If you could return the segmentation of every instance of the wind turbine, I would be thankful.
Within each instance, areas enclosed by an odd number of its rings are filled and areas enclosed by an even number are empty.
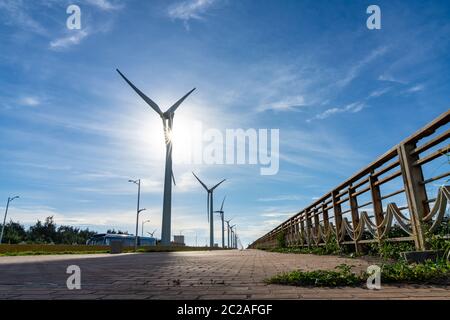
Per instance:
[[[235,223],[234,225],[230,227],[231,233],[231,246],[233,249],[235,244],[234,243],[235,238],[234,240],[234,234],[235,234],[233,230],[233,229],[236,225]]]
[[[224,233],[224,213],[223,208],[224,202],[226,198],[226,196],[225,196],[222,202],[220,210],[216,211],[215,212],[215,213],[219,213],[221,218],[222,226],[222,248],[226,247],[225,246]]]
[[[141,91],[132,83],[117,69],[116,70],[120,75],[132,88],[153,110],[159,114],[162,120],[163,124],[165,138],[166,150],[165,176],[164,185],[164,190],[163,209],[162,220],[161,243],[163,245],[170,245],[171,231],[171,207],[172,185],[172,180],[175,185],[175,180],[173,176],[172,167],[172,141],[171,136],[173,125],[173,120],[175,111],[180,105],[195,89],[195,88],[190,91],[169,108],[166,112],[162,112],[158,105]]]
[[[230,248],[230,223],[233,219],[234,218],[227,220],[224,221],[227,223],[227,247]]]
[[[212,248],[214,245],[214,233],[213,214],[213,192],[219,185],[225,181],[227,180],[225,178],[213,187],[209,188],[192,172],[195,177],[204,188],[207,192],[207,212],[208,220],[210,224],[210,247]]]
[[[154,233],[155,233],[157,229],[156,229],[152,232],[146,232],[152,237],[154,237]]]

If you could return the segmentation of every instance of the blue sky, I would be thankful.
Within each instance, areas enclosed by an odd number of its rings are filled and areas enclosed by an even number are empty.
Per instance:
[[[9,218],[27,225],[53,214],[57,223],[89,227],[98,231],[114,228],[134,232],[136,187],[126,182],[130,178],[143,178],[142,207],[146,208],[147,232],[156,228],[159,236],[161,222],[164,145],[161,121],[115,73],[117,66],[164,110],[194,86],[198,89],[178,110],[175,117],[175,129],[179,138],[174,140],[174,171],[178,184],[174,189],[172,231],[184,233],[191,245],[197,232],[199,245],[206,243],[208,227],[205,210],[206,195],[189,172],[195,171],[209,184],[228,178],[214,195],[217,205],[226,194],[225,215],[235,218],[244,246],[308,204],[413,132],[448,109],[450,86],[450,4],[446,1],[274,1],[191,0],[179,1],[59,0],[23,1],[0,0],[0,200],[16,194],[22,196],[12,204]],[[256,165],[198,165],[181,163],[183,140],[190,135],[190,122],[202,121],[204,128],[257,128],[280,129],[280,170],[276,176],[261,176]],[[368,30],[366,8],[371,4],[380,5],[382,15],[382,30]],[[81,7],[82,30],[68,30],[66,8],[70,3]],[[215,239],[218,243],[220,226],[217,222]]]

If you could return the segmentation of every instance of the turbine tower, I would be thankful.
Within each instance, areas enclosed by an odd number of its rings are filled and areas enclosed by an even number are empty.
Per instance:
[[[173,126],[173,120],[175,111],[180,105],[195,89],[195,88],[190,91],[169,108],[166,112],[162,112],[158,105],[141,91],[132,83],[117,69],[116,70],[120,75],[132,88],[154,111],[158,113],[162,120],[164,129],[166,149],[165,177],[164,184],[164,189],[163,210],[162,219],[161,242],[162,245],[170,245],[171,233],[171,207],[172,185],[172,180],[175,185],[175,180],[173,176],[172,167],[172,143],[171,134]]]
[[[213,192],[219,185],[225,181],[227,180],[225,178],[213,187],[209,188],[192,172],[195,177],[204,188],[207,192],[207,212],[208,220],[210,224],[210,248],[214,247],[214,232],[213,213]]]
[[[225,221],[227,224],[227,247],[230,248],[230,222],[231,222],[233,218],[232,219],[226,220]]]
[[[215,213],[219,213],[221,218],[222,226],[222,248],[225,248],[224,230],[224,213],[223,208],[224,202],[226,198],[226,196],[225,196],[222,202],[220,210],[216,211],[215,212]]]
[[[234,237],[235,233],[234,233],[233,229],[236,225],[236,224],[230,227],[231,233],[231,247],[233,248],[235,247],[234,240],[235,240]]]

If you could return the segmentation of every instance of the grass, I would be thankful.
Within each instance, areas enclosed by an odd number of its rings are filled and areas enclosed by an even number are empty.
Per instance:
[[[354,286],[360,284],[361,278],[357,275],[351,272],[351,267],[347,265],[340,265],[334,270],[324,270],[306,271],[298,270],[277,275],[267,280],[266,282],[272,284],[277,284],[301,286],[318,286],[322,287],[324,286],[328,287],[343,286]]]
[[[0,256],[19,256],[42,255],[53,255],[76,254],[95,254],[110,253],[110,246],[67,245],[32,244],[24,244],[14,245],[2,244],[0,247]],[[160,246],[155,246],[140,248],[136,251],[139,253],[162,252],[194,251],[198,251],[211,250],[211,248],[207,247],[172,246]],[[134,247],[124,247],[122,252],[134,252]],[[227,250],[220,248],[215,248],[213,250]]]
[[[202,247],[180,246],[164,246],[158,245],[156,246],[152,246],[138,249],[137,252],[143,253],[158,252],[169,252],[190,251],[200,251],[219,250],[229,250],[231,249],[223,248],[216,247],[214,248],[206,247]]]
[[[3,256],[26,256],[45,255],[56,255],[77,254],[96,254],[109,253],[109,250],[95,250],[93,251],[22,251],[8,252],[0,253],[0,257]]]
[[[298,270],[279,274],[265,281],[270,284],[276,284],[300,286],[313,286],[326,287],[349,286],[356,286],[365,284],[369,275],[368,273],[364,272],[357,274],[351,271],[351,266],[344,264],[335,268],[335,270],[324,270],[306,271]],[[450,284],[450,261],[442,259],[435,262],[429,261],[422,264],[408,264],[405,262],[399,262],[388,264],[381,265],[381,283],[403,283],[426,284]]]
[[[284,248],[275,248],[269,249],[266,251],[272,252],[285,253],[306,254],[327,255],[333,254],[337,254],[340,252],[334,252],[336,251],[331,252],[325,249],[327,248],[323,247],[316,247],[306,248],[308,247],[300,248],[291,248],[288,247]]]

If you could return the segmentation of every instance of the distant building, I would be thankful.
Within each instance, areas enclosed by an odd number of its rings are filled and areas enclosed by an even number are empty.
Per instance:
[[[86,245],[105,245],[109,246],[112,241],[121,241],[123,246],[134,246],[135,242],[135,236],[127,234],[97,234],[87,240]],[[138,246],[155,246],[158,239],[151,237],[138,237]]]
[[[184,235],[174,235],[174,241],[172,243],[173,245],[180,246],[185,246],[185,244]]]

